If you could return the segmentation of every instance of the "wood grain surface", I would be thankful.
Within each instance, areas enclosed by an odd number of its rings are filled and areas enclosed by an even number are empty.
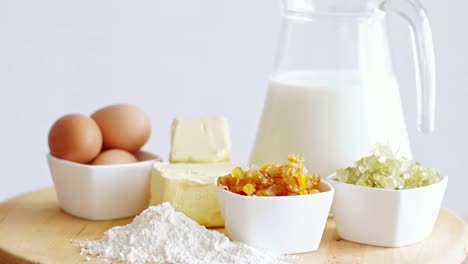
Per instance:
[[[22,195],[0,204],[0,263],[10,263],[14,264],[25,263],[118,263],[110,261],[106,262],[94,258],[89,261],[79,254],[79,249],[71,242],[75,240],[97,239],[103,237],[103,232],[114,226],[130,223],[131,219],[123,219],[111,221],[91,221],[72,216],[62,211],[59,207],[54,189],[50,188]],[[326,228],[319,250],[301,255],[303,263],[350,263],[354,264],[365,263],[436,263],[447,264],[463,262],[468,252],[468,228],[466,223],[457,216],[442,208],[435,228],[430,238],[418,244],[400,248],[385,248],[362,245],[343,240],[336,236],[335,224],[332,218],[329,219]]]

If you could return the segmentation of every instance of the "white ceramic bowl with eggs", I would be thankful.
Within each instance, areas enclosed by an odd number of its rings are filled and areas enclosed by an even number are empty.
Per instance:
[[[73,162],[58,158],[51,155],[47,154],[48,163],[55,187],[59,203],[62,209],[69,214],[83,218],[93,220],[106,220],[122,218],[136,215],[148,207],[149,199],[151,170],[154,163],[162,160],[158,157],[148,152],[141,151],[134,154],[139,162],[122,164],[104,165],[90,165]]]
[[[343,239],[363,244],[386,247],[401,247],[419,242],[430,236],[438,216],[448,181],[447,177],[436,183],[426,186],[412,189],[398,190],[392,190],[355,185],[336,181],[336,175],[332,174],[327,179],[335,189],[334,205],[333,212],[338,235]]]
[[[241,241],[251,246],[265,249],[273,253],[280,254],[290,254],[314,251],[318,249],[327,221],[330,208],[333,199],[334,189],[329,183],[322,180],[319,187],[320,193],[305,195],[268,197],[260,196],[245,196],[230,192],[220,187],[217,187],[218,196],[225,223],[225,229],[230,239],[236,241]]]

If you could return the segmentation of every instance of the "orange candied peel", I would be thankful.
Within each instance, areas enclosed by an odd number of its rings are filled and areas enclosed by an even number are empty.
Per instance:
[[[273,163],[267,164],[259,169],[254,169],[244,170],[239,167],[234,168],[230,174],[218,178],[217,184],[224,189],[240,195],[255,196],[283,196],[302,195],[319,193],[320,176],[316,174],[309,175],[306,169],[303,165],[304,158],[299,155],[288,155],[288,164],[280,165]]]

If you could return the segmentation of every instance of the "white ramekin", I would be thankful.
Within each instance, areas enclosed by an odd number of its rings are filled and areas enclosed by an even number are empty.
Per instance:
[[[317,250],[321,240],[328,217],[331,204],[333,199],[334,189],[329,183],[322,181],[320,185],[321,193],[306,195],[272,197],[246,196],[240,195],[230,192],[218,187],[217,190],[220,203],[225,222],[225,229],[230,239],[236,241],[241,241],[251,246],[265,249],[277,254],[288,254],[308,252]]]
[[[403,190],[392,190],[360,186],[336,181],[336,175],[334,174],[326,178],[332,184],[335,190],[333,214],[335,219],[338,235],[344,239],[355,242],[370,245],[386,247],[400,247],[412,244],[423,240],[430,235],[438,215],[447,185],[448,178],[446,177],[434,184],[418,188]]]
[[[152,154],[145,152],[140,152],[136,154],[139,162],[125,164],[111,165],[89,165],[72,162],[57,158],[49,154],[47,156],[49,167],[53,180],[57,194],[59,203],[63,210],[69,214],[88,219],[95,220],[109,220],[137,215],[147,207],[149,203],[149,191],[151,172],[154,162],[160,161],[160,158]]]

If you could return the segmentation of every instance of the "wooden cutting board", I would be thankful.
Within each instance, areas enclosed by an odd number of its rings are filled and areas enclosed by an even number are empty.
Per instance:
[[[132,218],[110,221],[89,221],[69,215],[59,208],[54,189],[50,188],[22,195],[0,204],[0,263],[118,263],[116,262],[104,262],[98,259],[93,259],[89,262],[79,254],[79,249],[70,242],[73,240],[97,239],[103,237],[103,232],[114,226],[127,224],[131,222]],[[336,235],[334,219],[330,218],[327,223],[325,232],[320,247],[317,251],[300,255],[303,259],[303,263],[397,263],[461,263],[468,253],[468,227],[466,223],[454,214],[444,209],[440,212],[435,228],[431,237],[421,243],[401,248],[385,248],[362,245],[342,240]]]

